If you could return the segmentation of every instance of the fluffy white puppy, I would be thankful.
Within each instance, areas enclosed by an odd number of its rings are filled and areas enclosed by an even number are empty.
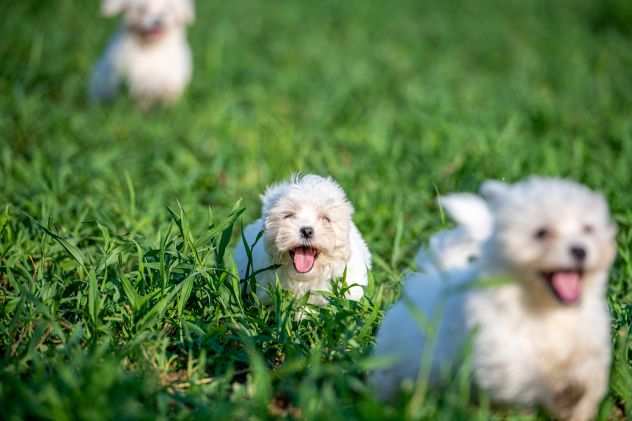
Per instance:
[[[478,195],[467,193],[455,193],[438,198],[440,207],[458,224],[455,228],[440,231],[431,237],[427,248],[422,245],[419,250],[415,259],[417,268],[420,272],[429,273],[451,269],[463,269],[479,259],[481,252],[481,245],[491,233],[493,223],[491,214],[485,201]]]
[[[132,97],[144,108],[156,104],[171,103],[178,99],[190,81],[192,70],[191,52],[186,37],[186,26],[194,20],[194,7],[193,0],[102,0],[102,13],[106,16],[113,16],[123,12],[124,16],[121,26],[111,40],[105,52],[96,65],[91,78],[89,94],[92,101],[104,101],[114,97],[122,83],[126,84]]]
[[[532,177],[512,185],[487,181],[481,191],[490,205],[494,221],[493,233],[485,244],[480,266],[467,271],[451,271],[436,275],[414,275],[428,278],[421,282],[409,282],[401,300],[387,313],[378,334],[375,354],[397,358],[394,366],[373,373],[372,381],[379,395],[386,399],[396,392],[402,380],[416,379],[425,356],[430,381],[437,385],[457,366],[464,343],[472,338],[473,383],[495,402],[529,407],[541,405],[557,418],[579,421],[592,419],[607,388],[611,349],[609,313],[605,296],[609,269],[615,256],[615,227],[610,217],[607,204],[602,196],[574,182],[551,178]],[[417,323],[419,317],[437,321],[434,333]],[[471,285],[473,280],[505,280],[499,285]]]
[[[249,249],[253,249],[251,262],[242,240],[235,249],[235,258],[241,279],[256,272],[257,294],[263,302],[269,302],[268,289],[278,276],[281,286],[299,296],[311,292],[310,303],[323,304],[327,301],[316,291],[330,291],[332,279],[342,277],[346,269],[347,297],[353,300],[360,300],[368,283],[367,273],[371,265],[370,253],[360,233],[352,221],[353,209],[342,188],[332,179],[314,175],[292,176],[289,181],[269,187],[262,197],[262,217],[245,228],[244,235]],[[277,269],[260,271],[273,265],[280,265]],[[258,242],[259,235],[263,230],[263,238]]]

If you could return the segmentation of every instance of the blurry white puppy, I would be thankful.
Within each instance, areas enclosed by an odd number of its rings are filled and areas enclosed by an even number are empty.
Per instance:
[[[262,197],[262,217],[245,228],[244,233],[249,248],[252,248],[252,262],[250,262],[242,240],[235,249],[235,258],[241,278],[273,265],[281,265],[275,270],[267,270],[257,274],[257,294],[263,302],[269,302],[268,289],[278,276],[281,286],[299,296],[311,292],[310,303],[323,304],[327,302],[322,295],[315,294],[316,291],[330,291],[332,278],[342,277],[346,269],[346,283],[350,287],[346,296],[353,300],[360,300],[368,283],[367,273],[371,265],[370,253],[360,233],[352,221],[353,209],[341,187],[332,179],[314,175],[296,176],[288,181],[269,187]],[[264,237],[255,243],[261,230]]]
[[[615,227],[610,217],[607,204],[602,196],[574,182],[551,178],[532,177],[512,185],[496,182],[486,182],[481,189],[494,217],[493,233],[485,245],[479,268],[425,276],[423,282],[409,282],[402,300],[388,312],[379,331],[375,351],[376,355],[396,357],[395,366],[373,373],[372,382],[381,398],[390,398],[397,390],[402,380],[417,378],[423,356],[427,358],[429,379],[434,384],[440,383],[458,364],[462,347],[472,335],[473,382],[496,403],[529,406],[541,405],[557,418],[579,421],[592,419],[607,388],[611,349],[609,313],[605,296],[609,269],[615,256]],[[434,337],[416,322],[412,313],[439,320]],[[458,287],[472,279],[509,281],[496,286]]]
[[[420,272],[429,273],[451,269],[464,269],[479,259],[483,242],[491,233],[493,223],[491,214],[487,205],[483,199],[475,194],[465,193],[454,193],[439,198],[439,204],[457,224],[456,228],[439,231],[430,238],[428,248],[421,246],[415,259],[417,267]]]
[[[127,84],[131,96],[144,108],[156,104],[171,103],[178,99],[190,81],[192,70],[191,52],[187,41],[185,27],[194,20],[194,7],[193,0],[102,0],[102,13],[106,16],[112,16],[124,12],[124,19],[119,29],[110,42],[104,54],[95,66],[90,84],[90,96],[93,101],[109,100],[114,97],[122,83]]]

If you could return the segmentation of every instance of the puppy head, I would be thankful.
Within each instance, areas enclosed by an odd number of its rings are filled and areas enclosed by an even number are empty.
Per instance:
[[[615,242],[616,228],[610,217],[608,207],[604,197],[575,182],[554,178],[533,177],[509,186],[499,182],[487,182],[482,187],[481,192],[488,201],[494,215],[495,225],[493,234],[488,244],[490,257],[523,283],[526,293],[536,300],[546,297],[555,304],[566,305],[578,303],[585,292],[597,285],[607,283],[607,272],[615,256]]]
[[[293,176],[289,181],[269,187],[262,197],[263,206],[262,213],[264,221],[264,237],[267,250],[275,262],[284,266],[291,274],[293,278],[306,280],[319,277],[323,270],[333,262],[347,261],[349,254],[349,234],[353,209],[341,187],[330,178],[326,178],[315,175]]]
[[[102,13],[106,16],[113,16],[123,12],[125,27],[143,42],[154,42],[160,39],[171,29],[184,26],[192,22],[194,18],[194,7],[193,0],[103,0],[102,7]]]
[[[456,193],[440,197],[438,201],[442,209],[458,224],[456,228],[442,231],[431,237],[429,245],[430,256],[424,256],[420,255],[419,259],[432,260],[433,265],[441,270],[463,269],[479,259],[482,243],[490,236],[493,223],[491,214],[487,205],[483,199],[477,195],[466,193]],[[422,262],[419,266],[426,266]]]

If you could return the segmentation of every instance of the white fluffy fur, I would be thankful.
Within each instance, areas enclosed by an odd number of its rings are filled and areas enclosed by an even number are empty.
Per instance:
[[[347,293],[348,299],[360,300],[368,283],[367,273],[371,265],[370,253],[359,231],[352,221],[353,209],[341,187],[332,179],[314,175],[294,176],[288,181],[269,187],[262,197],[262,217],[243,230],[249,249],[254,243],[259,233],[263,231],[263,237],[254,246],[251,273],[278,264],[279,269],[263,271],[257,275],[257,294],[263,302],[269,302],[268,289],[278,276],[281,286],[299,296],[311,291],[310,303],[325,304],[325,299],[316,291],[330,291],[332,279],[342,277],[346,268],[346,283],[351,287]],[[298,273],[293,266],[289,250],[308,243],[320,251],[313,268],[308,273]],[[245,278],[249,261],[246,249],[241,240],[235,251],[235,258],[240,276]],[[314,229],[314,238],[308,242],[301,237],[299,229],[307,225]]]
[[[446,379],[442,374],[457,367],[461,348],[468,337],[472,337],[473,383],[489,395],[495,403],[525,406],[542,406],[558,418],[579,421],[592,419],[607,388],[611,349],[609,330],[609,315],[605,295],[609,268],[615,256],[615,228],[603,197],[574,182],[557,179],[533,177],[512,185],[492,181],[483,185],[482,192],[490,205],[494,219],[493,233],[485,245],[480,267],[431,275],[414,274],[407,284],[401,301],[388,311],[378,334],[375,355],[395,357],[396,362],[392,367],[375,372],[371,379],[379,396],[387,399],[397,392],[402,380],[416,379],[423,354],[430,358],[430,380],[435,385]],[[582,279],[582,293],[579,303],[562,305],[547,286],[540,273],[576,265],[569,252],[569,246],[579,244],[587,249]],[[430,349],[431,338],[412,315],[418,313],[440,319],[434,349]],[[469,283],[475,279],[494,279],[498,277],[511,281],[495,287],[475,286]],[[545,240],[533,234],[545,226],[550,234]]]
[[[113,99],[122,84],[126,84],[132,97],[143,107],[174,102],[179,98],[191,79],[192,67],[191,53],[186,36],[186,26],[194,20],[194,0],[103,0],[102,13],[106,16],[113,16],[123,12],[124,18],[120,27],[111,40],[105,52],[94,68],[90,84],[90,98],[96,102]]]
[[[492,217],[487,205],[483,199],[477,195],[466,193],[455,193],[439,198],[439,204],[457,224],[456,228],[439,231],[430,238],[428,247],[421,246],[415,259],[418,270],[425,273],[431,273],[453,269],[464,269],[472,263],[480,258],[481,246],[483,242],[490,235],[492,227]]]

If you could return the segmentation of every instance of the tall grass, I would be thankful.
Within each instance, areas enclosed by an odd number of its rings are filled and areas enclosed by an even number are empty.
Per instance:
[[[600,419],[623,419],[632,413],[632,211],[632,138],[631,9],[626,0],[505,2],[498,0],[432,2],[253,0],[218,2],[197,1],[198,19],[189,32],[195,58],[194,80],[185,98],[176,107],[141,113],[124,96],[109,107],[90,107],[85,98],[87,76],[117,23],[98,17],[98,2],[24,0],[0,5],[0,188],[0,405],[4,418],[104,419],[108,418],[303,419],[527,419],[541,415],[495,410],[471,397],[462,378],[441,392],[411,387],[396,404],[377,403],[366,384],[366,372],[381,362],[369,358],[376,328],[384,310],[398,297],[401,274],[410,269],[416,248],[435,230],[446,227],[434,203],[437,194],[455,190],[474,191],[485,178],[515,180],[534,173],[572,177],[606,193],[619,226],[619,256],[611,275],[609,293],[615,349],[610,392],[602,407]],[[331,174],[344,186],[356,209],[354,217],[375,256],[367,297],[357,303],[344,300],[339,288],[328,306],[297,320],[299,303],[278,290],[271,307],[263,307],[240,283],[230,254],[243,226],[259,214],[258,196],[266,185],[297,171]]]

